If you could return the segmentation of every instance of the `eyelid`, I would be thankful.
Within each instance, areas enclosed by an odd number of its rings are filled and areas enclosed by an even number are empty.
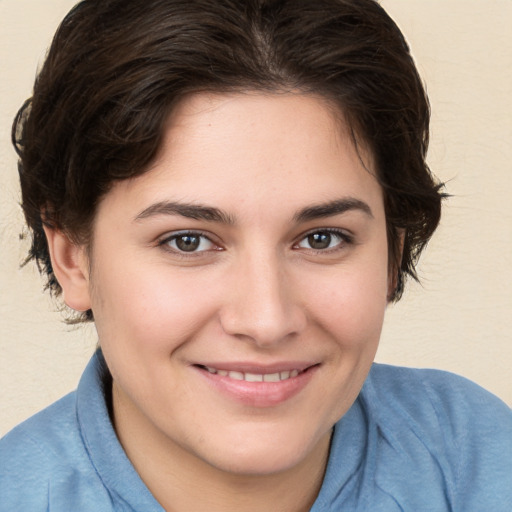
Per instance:
[[[157,245],[165,250],[184,257],[194,257],[213,250],[222,250],[222,246],[212,238],[215,238],[210,234],[200,230],[186,229],[168,232],[157,239]],[[168,245],[172,240],[175,240],[181,236],[194,236],[207,239],[213,246],[213,248],[199,251],[182,251],[173,248]]]
[[[303,249],[319,253],[327,253],[333,251],[340,250],[343,246],[347,245],[351,245],[355,244],[354,235],[344,229],[336,228],[315,228],[308,231],[300,235],[297,240],[294,244],[294,248]],[[316,249],[310,248],[310,249],[299,247],[298,248],[298,244],[308,237],[317,233],[328,233],[340,237],[341,241],[338,245],[332,248],[322,249]]]
[[[212,234],[201,230],[187,229],[168,232],[157,239],[157,245],[170,252],[185,257],[194,257],[212,251],[224,250],[223,246],[218,242]],[[339,228],[326,227],[324,228],[317,228],[311,229],[297,237],[296,241],[293,245],[293,249],[305,249],[311,252],[323,253],[334,252],[341,249],[346,245],[351,245],[355,244],[354,235],[347,230]],[[183,251],[169,247],[167,243],[182,236],[188,236],[186,235],[201,237],[206,239],[214,246],[213,248],[199,251]],[[334,247],[325,249],[310,249],[299,247],[298,244],[311,235],[316,233],[328,233],[339,237],[342,241]]]

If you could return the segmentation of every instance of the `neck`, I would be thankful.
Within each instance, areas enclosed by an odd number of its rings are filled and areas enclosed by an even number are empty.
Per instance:
[[[268,474],[242,474],[222,470],[197,457],[170,440],[162,432],[140,415],[135,413],[116,391],[114,384],[113,402],[114,424],[117,435],[128,457],[143,481],[156,499],[167,512],[188,512],[192,510],[199,512],[254,512],[264,510],[278,510],[284,512],[306,512],[310,510],[320,490],[327,463],[331,433],[327,433],[307,456],[295,466],[279,472]]]

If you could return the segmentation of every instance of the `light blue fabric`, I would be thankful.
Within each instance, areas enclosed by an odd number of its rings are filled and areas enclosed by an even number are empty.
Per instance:
[[[335,428],[329,461],[323,485],[311,512],[339,511],[390,512],[395,511],[418,512],[512,512],[512,411],[499,400],[469,381],[444,372],[428,370],[414,370],[383,365],[374,365],[357,401]],[[77,390],[15,428],[0,441],[0,512],[94,512],[113,511],[159,512],[163,511],[138,476],[118,442],[109,419],[101,386],[101,354],[96,354],[86,369]]]

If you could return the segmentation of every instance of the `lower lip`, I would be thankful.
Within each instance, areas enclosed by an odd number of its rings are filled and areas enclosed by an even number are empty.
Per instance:
[[[287,401],[296,395],[307,386],[319,366],[314,366],[294,377],[277,382],[250,382],[242,380],[238,380],[216,374],[211,373],[199,367],[194,367],[214,388],[229,398],[247,406],[263,408],[277,406]]]

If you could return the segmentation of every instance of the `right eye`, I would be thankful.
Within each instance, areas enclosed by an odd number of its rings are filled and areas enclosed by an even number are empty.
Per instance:
[[[196,253],[212,250],[217,247],[209,238],[202,234],[197,232],[181,232],[166,237],[158,243],[159,245],[177,252],[184,253]]]

